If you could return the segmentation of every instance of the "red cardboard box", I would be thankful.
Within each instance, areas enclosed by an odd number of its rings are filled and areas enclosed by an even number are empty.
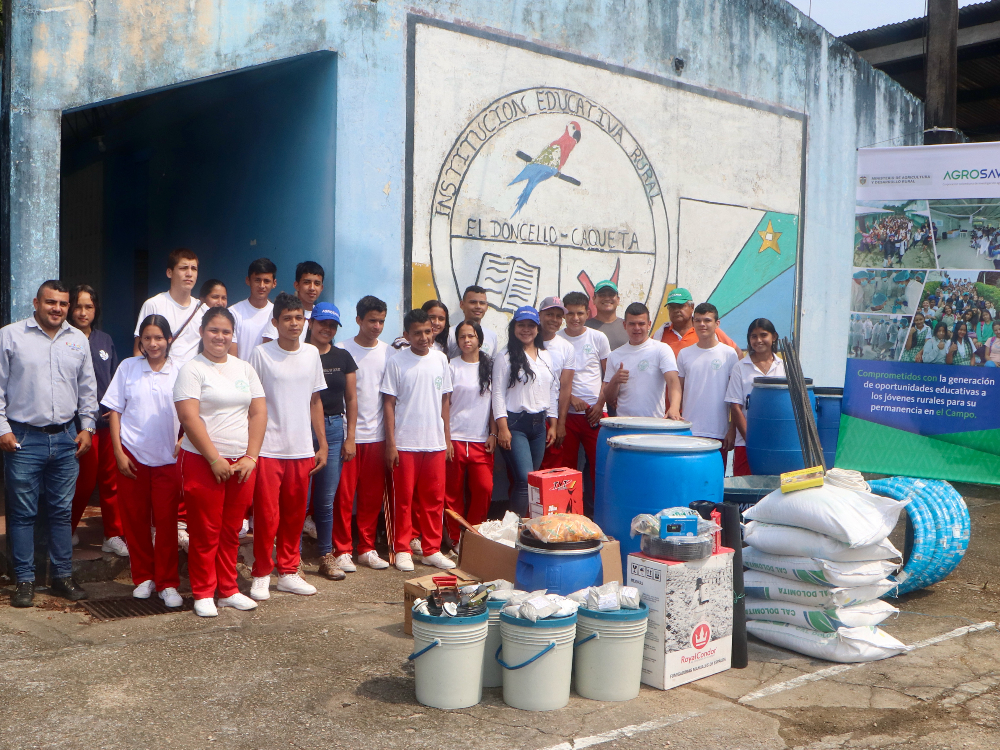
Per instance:
[[[529,497],[528,511],[531,518],[558,513],[566,513],[583,514],[583,488],[582,473],[574,469],[564,468],[558,468],[528,473]]]

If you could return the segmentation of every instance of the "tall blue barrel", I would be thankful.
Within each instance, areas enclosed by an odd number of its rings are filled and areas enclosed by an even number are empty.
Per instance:
[[[841,416],[843,392],[843,388],[831,387],[816,387],[814,390],[816,401],[817,427],[827,469],[834,467],[835,463]]]
[[[722,503],[724,491],[723,484],[725,469],[720,451],[721,443],[716,440],[688,436],[647,434],[638,436],[629,434],[609,438],[606,470],[605,507],[603,530],[620,542],[623,566],[628,554],[640,552],[640,538],[630,538],[631,520],[640,513],[654,514],[667,507],[686,507],[695,499]]]
[[[748,401],[746,414],[747,424],[746,445],[747,457],[752,473],[756,475],[776,475],[805,468],[803,461],[800,440],[794,417],[787,378],[756,377]],[[805,378],[811,405],[815,416],[816,402],[811,379]]]
[[[604,521],[605,467],[608,451],[607,440],[612,437],[625,434],[660,434],[691,435],[691,423],[686,420],[674,420],[651,417],[607,417],[601,419],[595,455],[594,520],[604,530]]]

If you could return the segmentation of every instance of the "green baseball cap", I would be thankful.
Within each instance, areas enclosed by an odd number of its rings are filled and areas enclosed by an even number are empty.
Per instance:
[[[686,288],[677,288],[669,292],[666,302],[667,305],[672,304],[686,304],[692,302],[692,295]]]
[[[618,286],[612,281],[607,279],[599,281],[595,286],[594,289],[595,294],[603,290],[608,288],[612,290],[617,294],[619,293]]]

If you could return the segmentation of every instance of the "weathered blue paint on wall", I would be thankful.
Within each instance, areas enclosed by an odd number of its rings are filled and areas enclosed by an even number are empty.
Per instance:
[[[334,297],[346,309],[364,293],[380,295],[394,307],[389,333],[397,331],[403,297],[402,237],[405,112],[405,19],[411,10],[505,33],[662,76],[675,77],[674,57],[684,58],[682,80],[805,111],[809,117],[804,226],[802,332],[806,365],[820,384],[842,380],[846,324],[829,323],[843,294],[830,279],[848,278],[854,195],[854,148],[879,142],[919,143],[922,117],[920,103],[782,0],[588,0],[421,0],[409,3],[398,0],[274,0],[252,4],[241,0],[118,0],[114,2],[23,2],[14,6],[11,28],[11,234],[12,316],[25,314],[38,281],[58,272],[58,199],[60,115],[61,110],[319,50],[338,52],[335,240],[337,273]],[[470,65],[496,65],[496,60],[469,60]],[[712,138],[712,123],[705,123],[705,138]]]

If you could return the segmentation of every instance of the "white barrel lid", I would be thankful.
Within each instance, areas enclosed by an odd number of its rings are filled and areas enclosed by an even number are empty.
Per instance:
[[[605,417],[600,420],[600,425],[612,428],[632,428],[646,430],[678,431],[691,428],[692,422],[685,420],[675,420],[651,417]]]
[[[706,438],[678,435],[639,434],[635,435],[618,435],[608,439],[608,445],[614,448],[627,450],[653,452],[662,453],[666,452],[687,453],[698,452],[719,451],[722,445],[720,441]]]

